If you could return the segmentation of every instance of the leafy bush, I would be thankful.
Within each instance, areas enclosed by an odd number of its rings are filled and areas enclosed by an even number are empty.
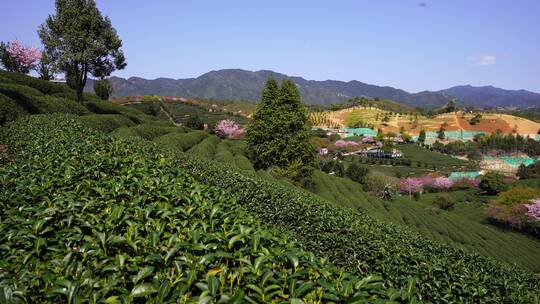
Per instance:
[[[130,127],[136,125],[131,120],[124,116],[120,115],[111,114],[101,115],[91,114],[93,115],[82,116],[81,118],[82,122],[94,129],[99,130],[105,132],[111,132],[121,127]]]
[[[22,116],[29,114],[12,99],[0,93],[0,125],[3,125],[9,121],[13,121]]]
[[[526,205],[530,204],[533,199],[540,197],[540,189],[537,189],[529,187],[517,186],[498,194],[497,200],[490,203],[488,208],[484,211],[491,220],[517,228],[522,228],[527,225],[530,219],[527,213],[528,210]]]
[[[167,127],[152,125],[154,124],[141,124],[132,128],[135,133],[139,136],[143,138],[148,140],[152,140],[159,137],[169,133],[176,132],[183,133],[187,131],[186,129],[172,126],[165,126]]]
[[[480,189],[490,194],[494,195],[507,189],[507,184],[506,184],[504,175],[494,172],[488,172],[482,177],[479,185]]]
[[[122,106],[111,102],[105,101],[92,101],[84,103],[89,110],[97,114],[132,114],[137,115],[143,113],[136,109],[125,106]]]
[[[160,103],[158,102],[153,102],[147,101],[149,102],[143,102],[130,104],[124,107],[133,108],[134,108],[143,113],[149,115],[154,116],[158,115],[158,114],[160,110]]]
[[[65,85],[53,83],[49,81],[36,78],[30,76],[17,73],[7,72],[0,71],[0,76],[8,79],[20,85],[30,87],[35,89],[39,91],[44,94],[66,93],[67,94],[73,93],[73,90],[66,86]]]
[[[455,202],[452,199],[448,194],[440,194],[435,197],[435,201],[434,202],[440,209],[445,210],[451,210],[454,206]]]
[[[186,121],[185,126],[192,129],[197,130],[203,130],[204,128],[204,122],[200,119],[198,115],[194,114],[196,115],[190,115],[190,116]]]
[[[398,179],[391,177],[379,172],[370,172],[364,181],[363,188],[365,191],[373,193],[377,195],[381,194],[389,185],[392,188],[396,189],[398,184]]]
[[[132,127],[119,127],[109,134],[114,137],[124,138],[135,137],[139,137],[139,135],[134,131]]]
[[[173,133],[167,134],[155,139],[154,142],[160,145],[173,151],[186,151],[192,147],[196,145],[209,135],[203,131],[196,130],[188,133]]]
[[[213,159],[216,152],[217,146],[220,142],[220,139],[216,136],[211,135],[213,136],[211,136],[206,137],[202,142],[191,148],[187,151],[187,153],[195,155],[202,157],[206,159]]]
[[[14,100],[28,112],[33,114],[44,113],[70,113],[80,115],[88,113],[88,110],[83,106],[72,100],[45,95],[35,89],[25,86],[14,84],[0,84],[0,92]]]
[[[56,97],[60,97],[68,99],[75,101],[77,100],[76,94],[73,90],[68,92],[59,92],[51,94],[49,95]],[[87,93],[83,93],[83,99],[87,102],[92,102],[101,101],[101,99],[94,94]]]
[[[143,142],[116,140],[85,127],[72,116],[56,115],[52,116],[34,116],[11,124],[4,137],[17,159],[0,170],[0,204],[2,215],[0,223],[0,294],[6,303],[184,303],[225,302],[229,303],[328,302],[369,302],[397,300],[414,303],[414,281],[410,280],[402,290],[384,287],[382,278],[370,275],[361,278],[332,265],[308,252],[296,249],[300,246],[281,231],[269,230],[239,207],[235,201],[220,191],[200,184],[176,167],[171,159]]]
[[[346,176],[350,178],[352,180],[359,183],[364,183],[367,176],[369,172],[369,169],[360,165],[356,162],[352,162],[348,167],[346,171]]]
[[[111,95],[112,95],[113,89],[113,88],[108,79],[103,79],[99,80],[94,80],[93,85],[95,94],[101,99],[104,100],[108,100]]]
[[[139,114],[125,113],[124,115],[133,121],[134,123],[139,124],[151,124],[155,126],[170,127],[174,126],[170,122],[162,120],[160,118],[153,116],[141,113]]]
[[[530,165],[526,166],[522,164],[518,169],[517,176],[521,179],[527,179],[540,178],[540,161],[536,161],[536,162]]]
[[[320,170],[327,173],[332,173],[337,176],[341,177],[345,176],[345,170],[343,165],[341,161],[337,159],[338,160],[334,160],[332,156],[326,155],[328,156],[323,156],[319,157],[318,161],[318,165],[319,169]]]

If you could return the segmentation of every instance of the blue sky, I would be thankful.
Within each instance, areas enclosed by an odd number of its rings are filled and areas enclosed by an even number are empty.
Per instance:
[[[357,80],[371,84],[391,86],[413,92],[424,90],[437,90],[460,84],[489,85],[510,89],[524,89],[540,92],[540,0],[490,1],[459,0],[435,1],[384,0],[380,1],[280,1],[217,1],[192,0],[188,1],[97,0],[98,7],[110,17],[123,42],[128,64],[126,69],[112,74],[123,77],[138,76],[146,78],[168,77],[175,78],[195,77],[211,70],[226,68],[241,68],[251,70],[267,69],[315,80]],[[16,38],[29,45],[41,45],[35,30],[54,9],[54,0],[0,0],[0,41],[6,41]]]

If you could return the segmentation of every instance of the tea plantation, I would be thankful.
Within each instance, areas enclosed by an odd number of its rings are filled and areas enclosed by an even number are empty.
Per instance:
[[[381,200],[364,192],[361,185],[348,179],[333,176],[320,172],[316,172],[312,192],[339,206],[353,209],[357,211],[366,213],[385,222],[390,222],[404,226],[436,241],[442,242],[454,247],[468,249],[499,260],[518,265],[535,273],[540,273],[540,242],[517,232],[505,231],[484,223],[483,213],[479,204],[474,202],[466,203],[468,197],[455,197],[455,201],[464,202],[451,212],[441,210],[431,203],[436,197],[428,195],[420,202],[413,201],[405,197],[397,198],[392,202],[386,204]],[[244,170],[254,171],[245,154],[243,141],[225,140],[212,136],[192,147],[188,152],[204,158],[228,164]],[[273,177],[261,171],[257,173],[267,179],[275,181]],[[472,212],[476,214],[475,218],[466,218]]]
[[[178,127],[138,110],[101,101],[90,95],[84,104],[73,105],[72,91],[64,87],[7,73],[0,73],[0,109],[4,112],[0,137],[0,303],[219,303],[320,303],[324,302],[347,303],[536,303],[540,302],[539,279],[523,268],[534,268],[524,262],[521,268],[429,239],[396,222],[403,210],[384,211],[377,200],[364,194],[323,188],[316,195],[275,180],[265,172],[255,172],[245,156],[243,142],[222,140],[210,134]],[[333,199],[323,191],[336,194]]]

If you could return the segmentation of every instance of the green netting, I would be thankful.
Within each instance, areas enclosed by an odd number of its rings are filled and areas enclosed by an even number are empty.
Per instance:
[[[479,172],[452,172],[449,177],[451,179],[456,180],[464,178],[473,179],[474,179],[481,175],[480,174]]]
[[[348,137],[353,136],[357,136],[361,135],[366,136],[376,136],[377,134],[378,133],[374,130],[369,128],[345,128],[343,129],[346,133],[347,138]]]
[[[530,157],[514,157],[508,156],[494,157],[490,157],[486,156],[482,159],[489,161],[502,161],[513,166],[517,167],[523,164],[527,166],[532,164],[538,160]]]

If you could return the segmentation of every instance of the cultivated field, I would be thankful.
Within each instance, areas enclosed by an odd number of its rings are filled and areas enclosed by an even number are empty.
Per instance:
[[[490,113],[483,113],[479,123],[473,125],[468,122],[477,114],[458,112],[441,114],[431,118],[415,113],[395,113],[375,108],[363,107],[356,107],[335,111],[331,111],[311,113],[311,117],[319,117],[319,120],[311,120],[316,127],[326,127],[330,124],[341,127],[346,127],[361,122],[374,125],[375,129],[381,128],[385,132],[398,132],[402,126],[406,131],[412,135],[417,135],[422,129],[428,132],[437,132],[441,126],[447,131],[471,131],[491,133],[500,130],[504,133],[518,133],[524,135],[535,135],[540,128],[540,123],[523,118],[506,114]]]

